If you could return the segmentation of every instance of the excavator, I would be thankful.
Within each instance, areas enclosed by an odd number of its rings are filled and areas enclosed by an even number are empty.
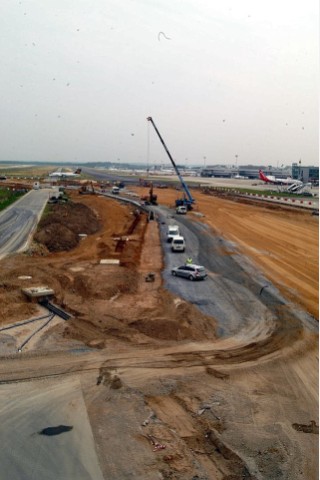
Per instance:
[[[184,194],[183,198],[179,199],[176,200],[176,207],[183,205],[187,207],[188,210],[192,210],[195,201],[191,194],[187,185],[184,181],[177,166],[172,157],[168,149],[157,128],[152,118],[153,117],[147,117],[147,119],[153,126],[171,162],[178,177],[182,187]]]
[[[93,182],[91,181],[85,181],[87,182],[83,183],[79,191],[79,194],[94,194],[96,193],[94,187]]]
[[[142,200],[149,203],[151,205],[158,205],[157,200],[157,195],[153,193],[153,184],[151,181],[150,184],[149,195],[142,196],[141,199]]]
[[[153,185],[152,181],[150,186],[149,193],[149,201],[151,205],[158,205],[157,200],[157,195],[153,193]]]

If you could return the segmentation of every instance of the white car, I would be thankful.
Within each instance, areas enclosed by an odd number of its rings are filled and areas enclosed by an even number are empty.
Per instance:
[[[175,225],[170,225],[168,226],[167,237],[167,242],[171,243],[173,238],[174,237],[180,235],[180,231],[179,226]]]
[[[179,235],[175,236],[174,236],[171,243],[171,248],[172,252],[184,252],[186,247],[184,237]]]
[[[179,214],[187,214],[187,207],[185,206],[178,206],[176,209],[176,213]]]

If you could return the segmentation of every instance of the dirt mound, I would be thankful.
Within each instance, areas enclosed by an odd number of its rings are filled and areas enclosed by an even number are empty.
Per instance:
[[[73,277],[72,286],[72,292],[84,300],[89,299],[94,299],[109,300],[116,295],[132,293],[133,295],[136,291],[136,274],[129,270],[112,266],[106,270],[97,267],[95,276],[92,271],[77,274]],[[97,277],[100,280],[97,282]]]
[[[21,290],[24,285],[24,281],[17,278],[19,276],[11,273],[7,275],[3,272],[0,284],[0,317],[2,325],[11,321],[16,321],[30,317],[37,312],[37,306],[26,302],[26,299]]]
[[[71,202],[61,205],[54,205],[50,206],[49,211],[40,222],[38,229],[34,237],[36,241],[44,245],[51,252],[68,251],[76,247],[80,240],[79,234],[92,234],[97,232],[100,227],[100,222],[95,212],[85,205],[78,203]]]
[[[54,223],[42,229],[36,234],[35,239],[36,241],[45,245],[47,249],[51,252],[60,251],[67,251],[72,249],[78,244],[79,240],[79,236],[69,228],[65,226],[58,223]]]
[[[177,341],[188,340],[199,340],[204,338],[211,339],[215,339],[215,321],[211,318],[203,314],[194,306],[177,298],[169,292],[159,289],[153,297],[149,295],[149,306],[143,301],[146,297],[146,293],[141,295],[141,307],[139,307],[138,297],[136,303],[136,318],[130,323],[130,327],[135,329],[136,331],[156,340],[173,340]]]

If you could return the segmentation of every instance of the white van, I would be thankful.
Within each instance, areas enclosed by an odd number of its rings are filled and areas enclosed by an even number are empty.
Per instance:
[[[178,236],[174,236],[172,240],[171,245],[172,252],[184,252],[185,250],[185,241],[183,236],[177,235]]]
[[[178,206],[176,209],[176,213],[179,214],[187,214],[187,207],[185,206]]]
[[[120,190],[119,187],[115,186],[113,186],[111,192],[113,194],[119,194]]]
[[[174,236],[180,235],[180,233],[179,226],[175,225],[169,225],[168,227],[167,238],[167,242],[171,242]]]

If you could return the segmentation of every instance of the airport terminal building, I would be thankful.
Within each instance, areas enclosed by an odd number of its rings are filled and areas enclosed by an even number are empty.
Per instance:
[[[292,166],[292,177],[295,179],[301,180],[305,183],[310,182],[314,185],[319,185],[319,166],[316,167],[312,166],[301,166],[303,165],[297,163],[293,163]]]
[[[319,185],[319,166],[301,166],[301,164],[293,163],[291,167],[280,168],[276,167],[260,165],[242,165],[237,167],[233,166],[217,165],[208,166],[202,169],[200,175],[203,177],[231,178],[237,175],[251,179],[259,179],[259,170],[262,170],[266,174],[275,176],[278,178],[285,178],[290,177],[301,180],[305,183],[310,182],[315,185]]]

